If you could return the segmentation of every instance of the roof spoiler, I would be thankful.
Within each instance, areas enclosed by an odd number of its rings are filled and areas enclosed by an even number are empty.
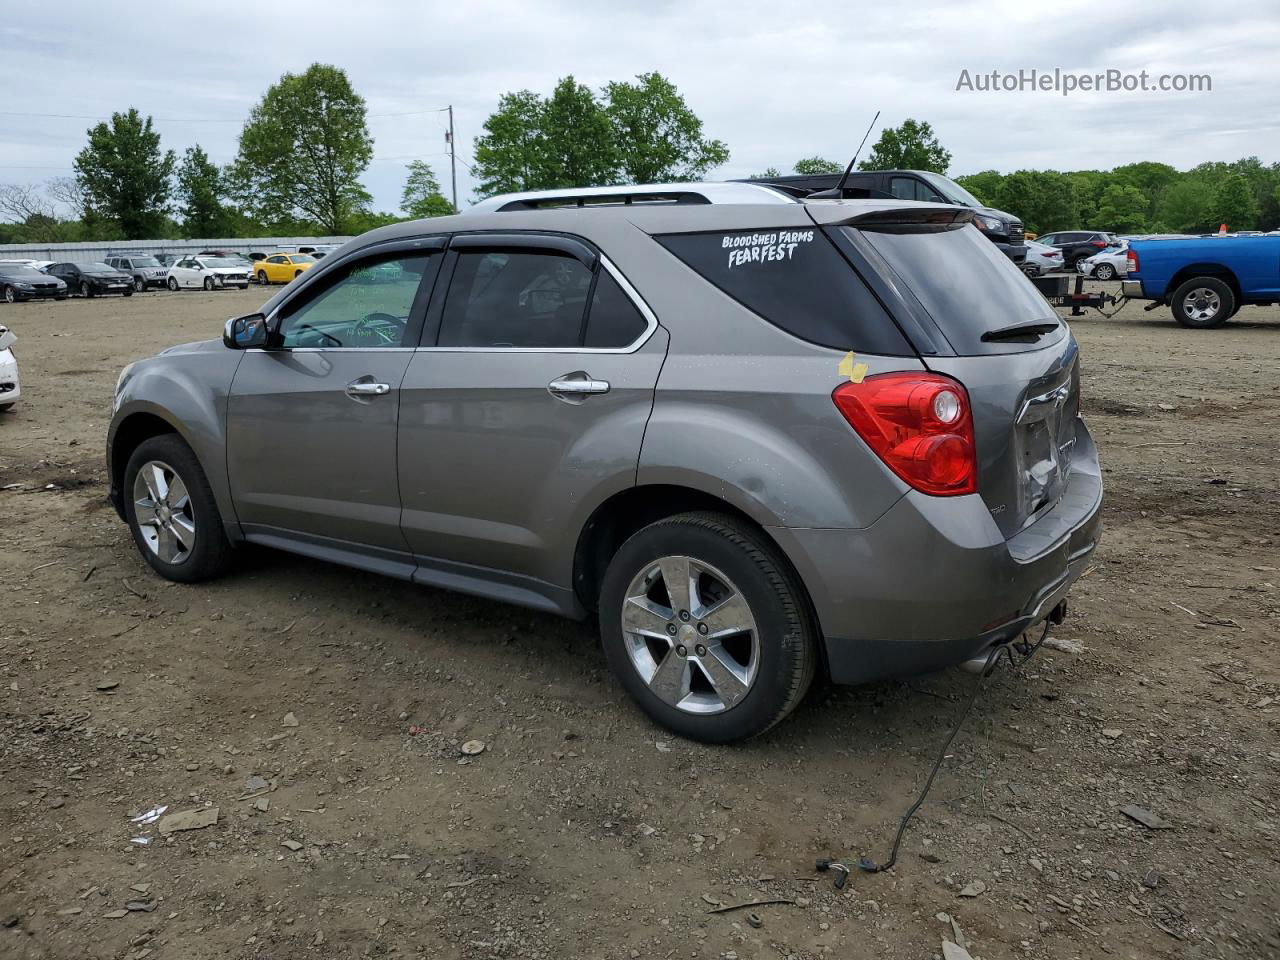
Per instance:
[[[510,201],[497,208],[499,212],[552,208],[602,206],[617,206],[652,203],[668,203],[698,205],[711,204],[711,200],[703,194],[693,190],[669,191],[639,190],[633,193],[612,192],[595,194],[583,193],[577,191],[516,199]]]
[[[916,232],[954,229],[973,222],[975,214],[971,209],[940,205],[914,205],[910,206],[883,208],[855,213],[847,217],[841,217],[828,221],[826,225],[839,226],[855,226],[861,229]]]

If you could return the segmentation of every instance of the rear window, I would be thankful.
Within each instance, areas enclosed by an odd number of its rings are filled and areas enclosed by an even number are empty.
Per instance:
[[[1033,344],[1020,341],[982,342],[982,334],[1029,321],[1058,321],[1055,312],[1018,268],[971,224],[956,228],[924,230],[862,229],[862,235],[882,255],[902,283],[914,295],[960,356],[1010,352],[1011,348],[1033,349],[1047,343],[1043,338]]]
[[[781,228],[764,230],[660,235],[656,239],[671,253],[726,294],[777,327],[801,339],[824,347],[883,355],[912,356],[914,352],[888,314],[851,265],[817,228]]]

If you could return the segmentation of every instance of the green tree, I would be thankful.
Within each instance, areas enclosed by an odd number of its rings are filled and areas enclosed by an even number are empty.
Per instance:
[[[1185,174],[1180,180],[1172,185],[1165,191],[1157,208],[1155,221],[1168,226],[1170,232],[1201,232],[1209,229],[1211,192],[1203,178]]]
[[[1219,183],[1214,191],[1210,208],[1213,222],[1226,223],[1228,230],[1254,229],[1258,216],[1258,205],[1247,179],[1242,174],[1234,174],[1226,177]]]
[[[1004,175],[994,170],[989,170],[955,178],[957,182],[985,204],[994,206]]]
[[[478,182],[476,193],[481,197],[536,188],[545,185],[547,148],[542,123],[544,103],[541,97],[531,90],[502,94],[496,111],[487,118],[483,126],[485,133],[474,140],[475,171]]]
[[[421,219],[448,215],[455,212],[451,203],[442,195],[439,183],[430,165],[421,160],[413,160],[408,165],[408,177],[402,192],[400,208],[410,219]]]
[[[240,136],[239,153],[232,171],[240,193],[256,214],[266,221],[311,220],[328,233],[341,233],[354,214],[367,208],[372,199],[359,180],[372,158],[373,142],[367,127],[365,100],[356,93],[344,71],[334,66],[316,63],[301,74],[285,73],[252,110]]]
[[[728,161],[730,152],[723,142],[703,137],[703,124],[671,82],[656,71],[636,76],[636,82],[608,83],[604,90],[605,112],[611,125],[621,171],[625,179],[633,183],[649,183],[700,179],[707,171]]]
[[[809,176],[838,173],[844,173],[844,165],[815,155],[797,160],[794,165],[795,174]]]
[[[1145,230],[1149,221],[1147,212],[1149,205],[1148,197],[1136,187],[1117,182],[1111,184],[1104,189],[1098,207],[1097,214],[1098,228],[1123,233],[1131,233]]]
[[[215,238],[229,234],[229,218],[222,202],[224,191],[221,172],[198,144],[187,149],[177,169],[176,179],[177,183],[176,195],[185,236],[195,238]]]
[[[164,227],[175,157],[172,151],[161,152],[159,134],[153,130],[151,117],[143,118],[135,108],[123,113],[113,113],[110,123],[102,122],[87,130],[89,143],[76,157],[74,163],[76,178],[83,192],[86,216],[116,224],[124,239],[148,239],[157,237]]]
[[[607,113],[590,89],[579,83],[570,75],[560,80],[542,111],[542,128],[546,149],[545,183],[537,185],[550,188],[591,186],[611,184],[616,181],[621,157],[614,138],[614,129]]]
[[[1142,161],[1116,167],[1111,172],[1112,176],[1141,190],[1148,199],[1147,220],[1152,220],[1166,190],[1182,176],[1177,169],[1167,164],[1148,161]]]
[[[781,172],[776,167],[770,166],[763,171],[758,173],[754,173],[750,175],[749,179],[765,179],[776,178],[782,176]]]
[[[945,174],[951,161],[951,153],[941,146],[929,123],[908,118],[898,127],[884,129],[867,159],[860,164],[861,170],[915,169]]]
[[[1109,183],[1109,174],[1099,171],[1088,170],[1067,172],[1065,176],[1073,184],[1078,212],[1078,223],[1071,225],[1078,228],[1103,229],[1097,223],[1098,212],[1103,191]]]
[[[1019,216],[1030,231],[1038,233],[1077,226],[1080,219],[1074,185],[1070,179],[1057,171],[1031,171],[1023,170],[1003,177],[989,200],[991,205]]]

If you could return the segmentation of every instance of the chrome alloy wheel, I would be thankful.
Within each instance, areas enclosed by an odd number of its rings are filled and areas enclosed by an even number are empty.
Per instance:
[[[1213,320],[1221,310],[1221,300],[1218,293],[1208,287],[1202,287],[1191,290],[1184,299],[1184,312],[1192,321],[1205,322]]]
[[[756,621],[745,598],[725,574],[706,563],[686,556],[667,556],[648,565],[630,582],[622,609],[622,634],[632,666],[655,695],[674,708],[693,714],[716,714],[732,708],[750,691],[756,679],[760,661],[760,642]]]
[[[145,463],[138,471],[133,486],[134,508],[138,526],[143,539],[153,554],[166,563],[177,564],[185,560],[195,545],[196,527],[190,496],[183,481],[169,465],[154,459]]]

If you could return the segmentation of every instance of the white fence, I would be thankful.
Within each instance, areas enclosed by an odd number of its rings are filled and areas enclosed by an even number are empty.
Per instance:
[[[0,259],[26,259],[80,262],[102,260],[105,256],[150,253],[194,254],[207,249],[232,250],[247,254],[255,252],[270,253],[277,250],[310,245],[343,243],[352,238],[348,236],[314,237],[223,238],[215,239],[165,240],[145,240],[73,243],[35,244],[0,244]]]

